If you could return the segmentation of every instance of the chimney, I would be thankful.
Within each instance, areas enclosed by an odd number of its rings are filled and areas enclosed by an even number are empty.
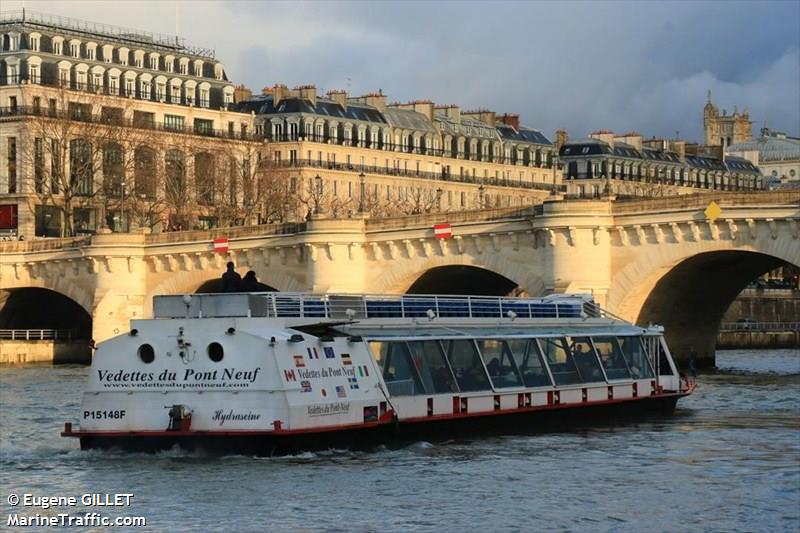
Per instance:
[[[413,111],[420,113],[427,117],[429,121],[433,121],[434,113],[434,105],[432,101],[426,100],[417,100],[415,101],[409,102]]]
[[[568,142],[568,134],[566,130],[561,128],[556,131],[556,151],[559,151],[562,146]]]
[[[306,100],[310,101],[313,106],[316,106],[316,101],[317,93],[315,85],[304,85],[293,88],[296,92],[297,90],[300,98]]]
[[[235,86],[234,91],[234,102],[237,103],[247,100],[252,97],[252,91],[244,85],[240,84]]]
[[[600,130],[593,132],[590,136],[590,138],[596,139],[606,143],[613,149],[614,145],[614,135],[612,131],[606,130]]]
[[[384,112],[386,108],[386,96],[381,92],[376,93],[370,93],[362,97],[364,103],[374,107],[380,111]]]
[[[497,121],[512,127],[515,131],[519,131],[520,126],[519,121],[519,114],[512,114],[506,113],[501,115],[497,116]]]
[[[484,123],[492,127],[495,127],[495,113],[488,110],[481,109],[475,110],[465,111],[462,115],[479,121]]]
[[[628,144],[640,151],[642,150],[643,142],[642,136],[637,132],[634,131],[615,136],[615,140],[621,142]]]
[[[678,154],[681,161],[685,163],[686,151],[686,142],[681,140],[676,140],[671,142],[669,147],[670,151],[674,152]]]
[[[327,96],[332,100],[340,105],[345,109],[347,109],[347,103],[348,101],[347,92],[343,90],[335,90],[327,92]]]
[[[281,100],[289,96],[288,88],[284,85],[280,85],[276,84],[271,90],[273,97],[273,106],[277,108],[278,105]]]
[[[460,108],[455,105],[446,105],[438,108],[444,110],[446,116],[451,120],[458,124],[462,123],[461,122],[461,117]]]

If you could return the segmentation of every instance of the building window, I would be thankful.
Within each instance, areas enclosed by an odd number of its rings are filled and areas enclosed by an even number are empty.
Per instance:
[[[87,59],[92,60],[96,59],[95,58],[95,49],[93,48],[87,48]]]
[[[194,119],[194,126],[195,132],[202,135],[206,135],[210,136],[214,134],[213,124],[213,120],[199,119]]]
[[[138,111],[134,111],[133,118],[133,123],[134,127],[141,128],[153,128],[155,124],[155,114],[151,112]]]
[[[59,41],[55,41],[57,42],[53,42],[52,46],[53,54],[58,55],[62,55],[62,43]]]
[[[77,195],[88,196],[93,193],[93,163],[92,151],[90,143],[84,139],[75,139],[70,142],[70,177],[71,183],[75,184],[74,190]]]
[[[8,193],[17,193],[17,144],[16,137],[8,137],[8,159],[7,163],[8,175]]]
[[[52,139],[51,142],[50,152],[51,158],[51,183],[50,187],[51,193],[56,194],[60,193],[60,184],[62,176],[62,157],[66,156],[62,153],[61,146],[62,146],[60,141],[56,139]]]
[[[72,43],[74,44],[70,44],[70,55],[75,58],[79,58],[80,56],[80,45],[78,44]]]
[[[164,114],[164,129],[168,130],[177,131],[182,131],[184,128],[184,117],[182,116]]]

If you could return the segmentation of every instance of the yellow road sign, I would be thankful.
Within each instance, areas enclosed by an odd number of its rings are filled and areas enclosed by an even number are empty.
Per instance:
[[[711,201],[710,203],[704,211],[704,214],[709,221],[714,222],[718,218],[719,218],[722,213],[722,209],[720,207],[715,201]]]

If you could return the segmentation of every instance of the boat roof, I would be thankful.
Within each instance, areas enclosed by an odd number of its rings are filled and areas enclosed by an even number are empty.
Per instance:
[[[579,294],[571,295],[556,294],[538,298],[521,298],[498,296],[408,295],[323,294],[270,292],[266,293],[203,294],[158,296],[154,298],[154,319],[183,318],[261,317],[280,318],[307,318],[325,320],[399,319],[418,318],[469,318],[530,319],[538,318],[569,319],[610,316],[595,303],[590,295]]]

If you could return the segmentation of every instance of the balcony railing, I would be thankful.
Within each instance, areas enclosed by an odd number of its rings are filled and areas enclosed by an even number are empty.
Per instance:
[[[533,159],[527,161],[523,158],[513,157],[497,156],[490,154],[472,154],[462,151],[445,150],[440,148],[426,147],[377,141],[367,138],[362,139],[354,138],[332,137],[328,135],[308,134],[287,134],[275,135],[267,132],[264,137],[268,140],[274,142],[313,142],[377,150],[425,155],[470,161],[475,161],[538,168],[552,168],[551,163],[544,161],[537,162]]]
[[[167,124],[148,120],[136,117],[135,118],[105,117],[96,113],[84,114],[76,109],[70,110],[59,109],[55,110],[41,106],[11,106],[7,107],[0,107],[0,119],[11,117],[42,117],[57,120],[69,120],[109,126],[116,126],[127,127],[144,130],[151,130],[216,138],[252,141],[261,141],[262,137],[251,132],[239,132],[227,130],[212,129],[204,127],[195,127],[191,125],[183,125]]]
[[[328,162],[310,159],[291,159],[270,162],[271,168],[317,168],[325,170],[331,170],[400,177],[415,178],[460,183],[479,184],[483,186],[509,187],[550,191],[554,189],[559,192],[565,191],[563,184],[555,185],[551,182],[533,182],[514,180],[505,180],[498,178],[480,178],[467,175],[453,175],[444,170],[440,172],[419,171],[406,169],[380,166],[340,163]]]
[[[120,84],[112,86],[104,84],[95,84],[90,80],[84,81],[55,79],[51,77],[38,75],[21,74],[12,76],[0,76],[0,86],[8,86],[26,84],[32,84],[100,95],[135,98],[140,101],[156,102],[187,107],[197,107],[203,109],[228,110],[228,104],[224,103],[217,107],[211,107],[208,99],[198,97],[190,98],[183,95],[176,101],[157,91],[151,91],[143,95],[135,88],[129,89],[124,86],[125,78],[119,77]]]

